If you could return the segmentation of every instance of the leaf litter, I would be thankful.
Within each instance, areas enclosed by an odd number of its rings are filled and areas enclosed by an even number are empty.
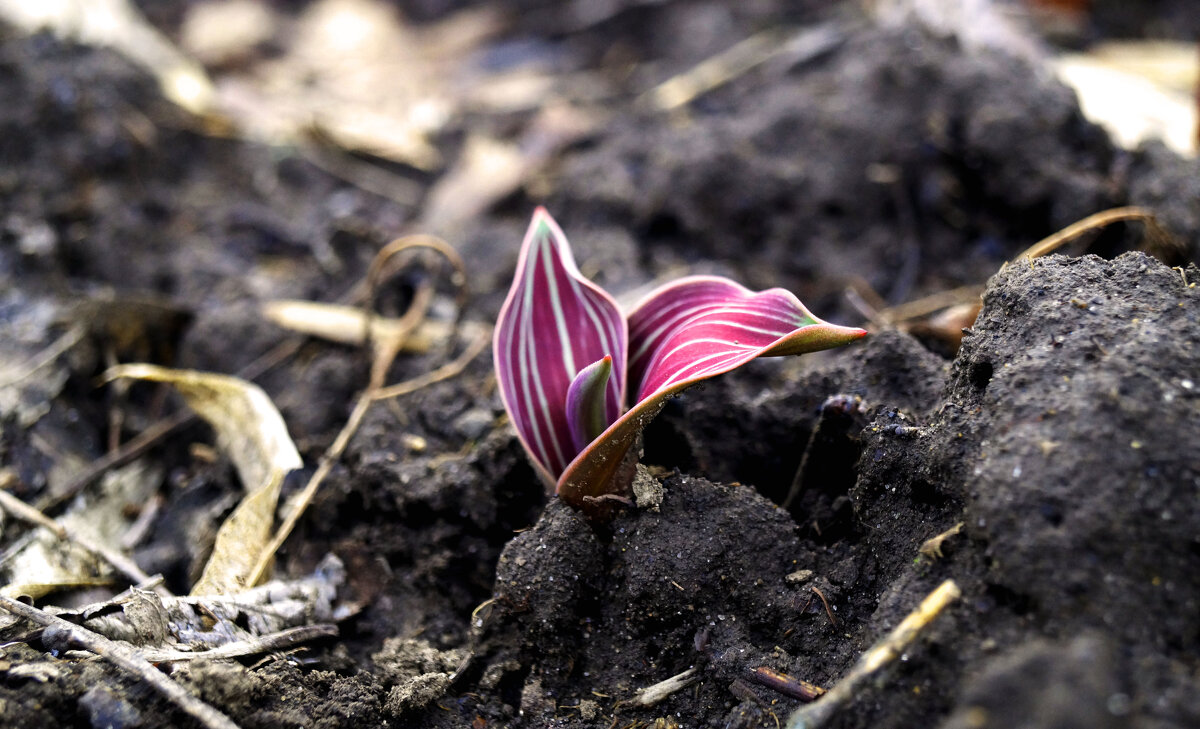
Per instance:
[[[201,578],[192,589],[192,594],[231,594],[253,586],[250,574],[270,540],[281,488],[287,473],[303,467],[303,462],[277,409],[260,387],[232,376],[172,369],[146,364],[130,364],[109,369],[107,379],[128,378],[169,383],[177,389],[191,408],[213,426],[221,447],[230,457],[248,494],[218,531],[212,554]]]
[[[104,375],[106,381],[127,379],[167,383],[176,388],[190,407],[214,428],[220,449],[228,455],[248,493],[218,530],[213,550],[190,597],[180,598],[152,591],[162,583],[139,571],[133,562],[77,533],[78,527],[53,520],[5,492],[1,506],[40,527],[51,545],[27,540],[5,557],[11,573],[0,603],[9,615],[43,626],[36,632],[42,642],[67,650],[79,645],[140,677],[208,728],[235,726],[224,714],[197,700],[146,662],[173,663],[199,657],[228,659],[285,650],[316,639],[337,636],[337,627],[329,621],[344,619],[359,609],[354,605],[334,606],[338,588],[345,582],[345,568],[330,554],[311,578],[254,586],[266,577],[272,557],[303,512],[323,478],[341,454],[370,405],[455,375],[480,353],[490,339],[490,329],[476,324],[463,328],[471,337],[461,355],[425,375],[385,388],[384,379],[393,360],[425,322],[434,289],[428,284],[420,288],[406,315],[396,320],[377,317],[366,310],[358,317],[336,307],[328,309],[294,303],[283,308],[297,329],[319,335],[331,316],[338,324],[358,323],[359,337],[331,336],[338,341],[372,345],[374,353],[371,380],[338,438],[327,452],[309,484],[294,500],[280,529],[273,531],[281,488],[288,473],[304,467],[302,459],[277,408],[259,386],[234,376],[141,363],[112,366]],[[118,565],[128,562],[126,577],[141,583],[112,599],[74,610],[51,608],[45,611],[15,601],[7,595],[39,596],[66,586],[106,584],[111,580],[87,580],[88,573],[99,573],[103,559]],[[368,300],[373,299],[391,258],[419,247],[438,251],[453,264],[460,302],[465,294],[465,270],[456,252],[444,242],[419,239],[399,240],[381,250],[367,279]],[[106,517],[82,496],[72,511],[86,511],[83,523],[108,525],[107,540],[121,546],[129,500],[101,502],[116,513]],[[104,484],[133,482],[141,486],[135,501],[148,504],[161,475],[136,462],[104,476]],[[84,553],[75,566],[50,579],[62,549],[55,544],[66,537]],[[417,340],[425,351],[439,338],[452,344],[459,327],[457,321]],[[2,633],[17,629],[20,619],[0,623]],[[121,473],[140,474],[142,478],[121,480]],[[320,321],[304,324],[305,313]],[[18,479],[6,475],[6,487]],[[126,645],[143,646],[134,653]]]
[[[363,319],[369,320],[372,318],[368,315],[364,315]],[[414,339],[416,338],[416,334],[414,331],[413,337]],[[407,349],[406,349],[405,351],[412,351]],[[452,196],[450,197],[454,197],[456,196]]]

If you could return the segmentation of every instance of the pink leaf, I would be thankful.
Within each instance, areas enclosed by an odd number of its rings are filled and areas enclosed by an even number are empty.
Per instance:
[[[839,346],[865,335],[861,329],[831,325],[813,316],[791,292],[777,288],[755,293],[728,279],[711,276],[687,277],[661,287],[638,304],[629,315],[631,354],[629,370],[637,402],[663,390],[679,391],[680,387],[735,369],[756,357],[804,353]]]
[[[544,209],[538,207],[523,243],[512,286],[502,308],[494,335],[495,368],[501,396],[520,439],[543,479],[551,485],[579,451],[572,438],[566,410],[568,391],[572,382],[584,367],[610,356],[614,365],[607,386],[608,412],[617,413],[625,394],[625,367],[628,337],[627,324],[612,297],[580,275],[563,232]]]
[[[597,497],[613,491],[630,450],[642,429],[658,414],[671,396],[702,380],[724,373],[760,356],[792,355],[840,346],[867,335],[862,329],[833,325],[814,317],[793,294],[779,288],[755,293],[727,279],[716,277],[688,277],[664,286],[648,296],[629,315],[631,355],[629,373],[638,395],[631,408],[588,446],[567,466],[556,488],[561,497],[577,505],[585,503],[585,497]]]
[[[586,367],[577,374],[568,389],[566,400],[566,413],[575,451],[581,451],[615,421],[620,413],[620,404],[609,385],[613,371],[612,356],[608,356]]]

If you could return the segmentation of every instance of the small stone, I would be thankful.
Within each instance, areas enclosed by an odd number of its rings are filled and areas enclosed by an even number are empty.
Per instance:
[[[660,481],[654,478],[645,467],[639,464],[637,468],[632,486],[637,507],[644,510],[658,511],[664,497],[664,489]]]
[[[807,582],[813,578],[815,574],[813,570],[806,569],[802,569],[789,574],[785,577],[785,581],[791,585],[801,585]]]
[[[389,692],[385,705],[385,711],[394,716],[400,716],[407,712],[423,708],[440,698],[450,685],[452,673],[432,672],[413,677],[393,687]]]
[[[453,426],[457,433],[468,440],[477,440],[487,433],[492,426],[494,419],[491,411],[480,408],[473,408],[464,412],[455,419]]]
[[[600,706],[598,702],[591,700],[585,699],[580,701],[578,708],[580,716],[584,721],[591,721],[600,715]]]
[[[91,726],[97,729],[132,729],[143,726],[145,722],[143,717],[138,709],[115,692],[105,686],[94,686],[82,695],[78,702],[80,707],[87,715]]]

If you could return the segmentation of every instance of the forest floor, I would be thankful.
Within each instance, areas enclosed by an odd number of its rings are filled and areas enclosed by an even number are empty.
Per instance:
[[[375,302],[385,317],[401,314],[425,285],[434,287],[430,322],[491,326],[510,282],[523,230],[535,205],[545,204],[569,235],[584,274],[625,298],[682,272],[724,273],[756,289],[783,285],[825,320],[872,329],[862,343],[817,355],[760,362],[677,397],[646,431],[642,464],[663,489],[661,503],[619,509],[610,523],[593,525],[543,491],[503,412],[486,349],[453,376],[372,405],[274,562],[281,585],[317,584],[310,622],[334,623],[337,634],[232,660],[156,661],[164,673],[241,727],[778,727],[804,702],[761,681],[765,668],[827,689],[947,579],[962,592],[892,664],[831,713],[827,727],[1200,727],[1200,215],[1200,163],[1152,142],[1127,151],[1082,116],[1074,94],[1045,70],[1040,42],[1001,23],[934,28],[920,16],[866,17],[857,4],[699,1],[584,3],[402,3],[420,73],[404,92],[383,91],[407,125],[348,152],[363,109],[332,54],[315,61],[288,43],[329,7],[381,8],[368,0],[322,0],[275,12],[273,31],[205,62],[224,103],[242,99],[241,124],[187,112],[168,99],[154,75],[118,52],[0,26],[0,461],[10,495],[123,548],[166,592],[188,594],[244,488],[228,454],[165,385],[102,383],[111,364],[134,362],[249,376],[271,397],[305,465],[282,483],[281,509],[305,485],[367,386],[372,360],[362,347],[296,335],[261,313],[269,301],[349,302],[379,248],[401,234],[436,233],[463,255],[470,297],[458,308],[452,285],[418,267],[392,277]],[[48,629],[0,622],[0,723],[8,727],[164,727],[196,724],[146,683]],[[131,584],[92,554],[7,515],[0,522],[3,582],[101,633],[79,606],[108,600]],[[1136,222],[1113,224],[1045,258],[1012,262],[1026,247],[1096,212],[1128,205],[1151,212],[1165,235]],[[319,125],[268,117],[269,73],[301,104],[305,88],[346,91]],[[944,292],[983,305],[974,321],[889,320],[890,308]],[[472,344],[452,337],[398,355],[387,382],[418,378],[450,362]],[[193,2],[142,4],[163,36],[187,47]],[[638,691],[688,671],[685,686],[651,705],[638,704]],[[138,435],[173,417],[182,424],[131,454]],[[710,88],[693,68],[711,58],[726,77]],[[410,78],[390,67],[375,79]]]

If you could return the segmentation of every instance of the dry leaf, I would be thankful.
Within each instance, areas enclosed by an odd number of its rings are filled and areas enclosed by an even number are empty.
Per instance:
[[[308,139],[313,131],[342,147],[426,169],[437,168],[443,161],[429,138],[453,117],[461,103],[455,91],[454,76],[475,48],[499,27],[499,14],[486,9],[459,13],[442,22],[418,27],[406,22],[392,5],[376,0],[317,0],[298,13],[289,31],[274,38],[282,52],[218,77],[217,89],[221,108],[250,136],[280,143]]]
[[[25,0],[0,0],[0,17],[30,34],[47,28],[61,36],[89,44],[110,47],[142,66],[157,77],[165,96],[192,113],[201,114],[210,111],[214,96],[212,84],[198,64],[186,56],[163,35],[150,25],[136,8],[127,0],[63,0],[59,2],[29,2]]]
[[[265,303],[261,309],[264,316],[281,327],[300,333],[348,345],[362,345],[368,340],[390,340],[402,333],[404,328],[399,319],[378,317],[367,317],[362,308],[356,307],[299,300],[278,300]]]
[[[1180,155],[1193,155],[1197,153],[1194,136],[1197,125],[1196,101],[1193,95],[1199,71],[1195,44],[1152,42],[1142,41],[1104,44],[1085,53],[1063,55],[1053,61],[1053,67],[1060,80],[1075,89],[1084,115],[1110,132],[1118,144],[1133,149],[1147,139],[1158,138]]]
[[[247,577],[271,538],[275,512],[283,479],[289,471],[302,467],[303,463],[279,412],[266,394],[256,385],[232,376],[184,370],[174,370],[146,364],[133,364],[114,367],[105,375],[109,380],[123,377],[170,383],[181,393],[191,408],[209,422],[217,433],[219,446],[231,457],[248,494],[220,528],[212,554],[198,583],[193,587],[192,594],[228,594],[246,589]]]
[[[218,0],[197,4],[190,7],[179,32],[181,46],[204,64],[213,65],[229,64],[249,59],[254,53],[270,42],[287,20],[271,6],[258,0]]]
[[[435,230],[454,230],[456,226],[481,214],[493,203],[517,190],[525,178],[531,162],[513,143],[508,143],[479,134],[469,134],[459,160],[434,186],[427,197],[423,220],[436,224]]]
[[[262,314],[280,327],[299,333],[349,345],[363,345],[367,340],[368,317],[361,308],[299,300],[275,300],[262,305]],[[445,342],[453,333],[452,324],[438,320],[425,320],[403,340],[402,352],[426,353],[436,345]],[[370,317],[371,341],[392,341],[405,329],[398,318]],[[465,321],[461,325],[461,337],[471,339],[479,328],[477,324]]]
[[[430,189],[417,227],[447,235],[453,234],[465,223],[484,213],[495,203],[519,189],[542,167],[565,147],[591,134],[600,124],[599,115],[568,104],[542,101],[543,106],[516,142],[509,142],[470,132],[456,162]]]
[[[94,554],[78,544],[63,540],[46,529],[38,529],[30,533],[26,542],[5,563],[0,579],[5,584],[0,590],[0,594],[14,598],[22,596],[37,598],[56,590],[78,588],[112,583],[112,569]],[[135,462],[106,474],[96,491],[75,502],[59,521],[73,531],[88,537],[90,541],[119,551],[120,540],[131,523],[127,515],[131,507],[147,503],[163,478],[160,469],[150,468],[143,462]]]

